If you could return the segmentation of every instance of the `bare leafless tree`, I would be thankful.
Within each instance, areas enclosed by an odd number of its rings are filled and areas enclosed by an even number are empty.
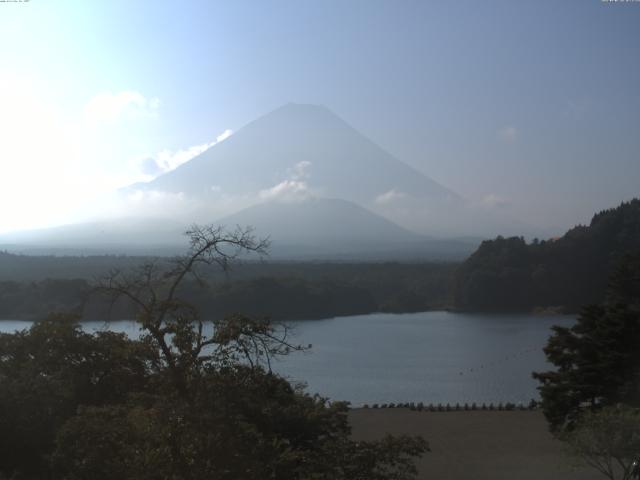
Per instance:
[[[154,260],[147,262],[132,270],[126,272],[115,270],[97,282],[96,291],[108,296],[112,302],[124,298],[133,304],[145,340],[150,342],[160,351],[160,359],[171,375],[179,392],[185,395],[189,386],[199,375],[204,365],[226,365],[236,362],[244,362],[252,368],[264,365],[270,372],[272,357],[303,349],[289,341],[287,326],[275,325],[267,319],[254,319],[241,315],[235,315],[209,321],[212,333],[207,335],[206,323],[193,306],[179,298],[179,288],[187,278],[191,277],[200,284],[204,284],[201,267],[216,266],[225,271],[243,254],[252,253],[262,256],[267,254],[270,240],[256,238],[251,228],[240,228],[230,231],[218,226],[201,226],[195,225],[186,232],[189,242],[189,248],[186,254],[167,261]]]

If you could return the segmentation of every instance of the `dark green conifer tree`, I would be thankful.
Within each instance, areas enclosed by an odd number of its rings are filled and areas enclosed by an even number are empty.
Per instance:
[[[610,279],[610,287],[604,304],[586,306],[582,311],[575,325],[570,328],[556,326],[544,350],[550,362],[558,368],[554,371],[536,372],[532,375],[541,382],[540,389],[543,410],[552,430],[571,429],[583,410],[595,410],[607,405],[622,403],[633,406],[640,406],[640,255],[625,255]]]

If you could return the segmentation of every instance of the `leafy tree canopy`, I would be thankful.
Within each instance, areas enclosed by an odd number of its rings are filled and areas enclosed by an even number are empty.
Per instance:
[[[143,336],[137,341],[112,333],[85,334],[73,318],[53,317],[15,335],[0,335],[0,477],[36,479],[233,479],[409,479],[415,476],[414,458],[427,450],[425,441],[417,437],[388,437],[376,442],[352,442],[346,404],[311,395],[271,371],[271,358],[302,348],[290,342],[287,329],[262,319],[235,314],[210,323],[201,319],[198,311],[178,297],[180,284],[188,278],[199,282],[198,266],[214,264],[226,268],[241,251],[263,252],[267,245],[243,229],[230,233],[221,229],[196,227],[190,232],[191,250],[170,265],[151,262],[131,271],[110,273],[98,288],[115,300],[122,296],[135,304]]]
[[[588,412],[582,416],[573,430],[564,434],[561,438],[568,443],[570,452],[611,480],[630,480],[637,477],[640,472],[640,441],[640,410],[622,406],[616,407],[607,407],[597,412]]]

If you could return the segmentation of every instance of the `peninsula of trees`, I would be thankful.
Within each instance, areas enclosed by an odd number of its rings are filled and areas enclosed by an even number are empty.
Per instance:
[[[588,226],[576,226],[560,238],[528,243],[521,237],[501,238],[483,242],[475,253],[458,268],[453,286],[453,303],[457,309],[469,311],[531,311],[537,309],[551,309],[564,312],[577,312],[582,305],[599,303],[604,300],[607,279],[620,259],[626,254],[640,251],[640,200],[634,199],[615,208],[597,213]]]

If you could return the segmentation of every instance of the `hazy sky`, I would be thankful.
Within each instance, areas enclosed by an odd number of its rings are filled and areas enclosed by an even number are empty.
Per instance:
[[[0,231],[68,221],[70,213],[94,194],[150,177],[149,158],[167,170],[261,115],[289,101],[324,104],[391,153],[474,202],[484,202],[539,225],[563,227],[588,220],[593,212],[640,194],[640,2],[564,1],[289,1],[85,1],[32,0],[26,3],[0,3]]]

